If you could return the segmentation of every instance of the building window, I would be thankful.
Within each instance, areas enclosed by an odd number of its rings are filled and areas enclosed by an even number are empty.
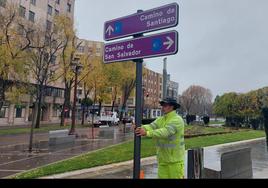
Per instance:
[[[78,95],[82,95],[82,90],[80,89],[78,89]]]
[[[133,98],[129,98],[127,101],[127,105],[133,105],[134,103],[134,99]]]
[[[22,6],[20,6],[19,11],[19,15],[24,18],[25,18],[26,10],[26,8]]]
[[[53,10],[52,6],[48,5],[48,8],[47,13],[50,15],[52,15],[52,10]]]
[[[58,110],[57,105],[54,104],[53,107],[53,117],[58,117]]]
[[[92,54],[93,54],[93,48],[91,47],[89,47],[88,51],[89,55]]]
[[[18,25],[18,34],[22,36],[25,36],[25,32],[23,26],[22,25]]]
[[[59,14],[59,10],[55,9],[55,15],[58,16]]]
[[[70,12],[71,12],[72,6],[70,3],[67,3],[67,11]]]
[[[45,44],[47,47],[50,43],[50,37],[46,36],[45,37]]]
[[[51,60],[51,64],[54,65],[56,64],[56,58],[58,58],[54,55],[52,55]]]
[[[52,96],[52,88],[46,88],[45,91],[45,96]]]
[[[117,104],[120,104],[121,102],[121,98],[118,98],[117,100]]]
[[[29,11],[29,21],[34,22],[35,22],[35,13],[31,11]]]
[[[56,0],[56,3],[59,4],[60,4],[60,0]]]
[[[48,20],[47,21],[47,28],[46,26],[47,31],[51,31],[52,27],[52,22]]]
[[[84,49],[85,51],[84,46],[79,46],[78,48],[78,52],[83,53],[84,53]]]
[[[5,7],[6,5],[6,0],[0,0],[0,5],[1,7]]]
[[[51,90],[53,90],[53,97],[62,97],[63,95],[63,91],[64,90],[55,88]]]
[[[2,107],[0,111],[0,118],[6,118],[6,115],[7,107]]]
[[[96,50],[97,51],[95,52],[100,54],[101,52],[101,48],[97,48]]]
[[[30,1],[32,5],[36,5],[36,0],[32,0]]]
[[[22,118],[22,109],[24,108],[19,107],[17,108],[16,109],[16,116],[14,117],[18,118]]]

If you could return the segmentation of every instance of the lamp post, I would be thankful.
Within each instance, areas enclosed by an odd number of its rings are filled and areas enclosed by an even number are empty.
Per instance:
[[[71,65],[72,69],[73,70],[75,75],[74,96],[73,100],[72,115],[72,121],[71,128],[69,132],[69,135],[74,135],[75,133],[75,128],[76,114],[76,110],[77,94],[77,89],[78,75],[80,72],[82,68],[82,67],[79,62],[79,58],[75,58]]]

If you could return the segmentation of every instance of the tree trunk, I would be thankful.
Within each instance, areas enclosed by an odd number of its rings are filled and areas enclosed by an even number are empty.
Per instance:
[[[99,107],[98,111],[99,117],[101,113],[102,103],[103,102],[99,101]]]
[[[114,111],[115,101],[113,99],[112,104],[111,112],[112,111],[113,112]]]
[[[64,126],[64,123],[66,114],[70,112],[70,95],[71,89],[70,89],[71,87],[66,86],[64,94],[64,101],[62,110],[61,115],[61,122],[60,126]],[[67,107],[68,109],[68,110],[66,113],[65,110]]]
[[[112,100],[112,107],[111,111],[113,112],[114,110],[114,108],[117,96],[117,89],[115,86],[114,90],[115,94],[114,92],[114,96]]]
[[[93,111],[92,116],[92,139],[94,139],[94,120],[95,110],[96,96],[96,90],[95,88],[94,95],[93,105],[93,109],[92,113]]]
[[[5,84],[3,79],[1,77],[0,80],[0,112],[4,104],[5,98]]]
[[[37,112],[38,104],[36,101],[34,104],[34,107],[32,113],[32,121],[30,135],[29,143],[29,147],[28,151],[31,153],[32,152],[33,144],[34,128],[36,121],[37,117],[37,113],[35,112]]]
[[[85,117],[84,119],[85,113],[85,107],[83,105],[82,110],[82,120],[81,124],[84,125],[84,123]]]
[[[60,125],[61,127],[64,126],[65,112],[66,105],[65,102],[65,98],[64,101],[62,108],[61,115],[61,120]],[[64,93],[64,95],[65,95],[65,94]]]
[[[266,140],[267,152],[268,150],[268,118],[266,114],[266,118],[264,115],[264,129],[266,136]]]
[[[40,127],[41,116],[42,110],[41,112],[43,99],[44,86],[42,85],[41,85],[38,87],[39,91],[37,101],[38,102],[37,113],[36,123],[35,128],[39,129]]]
[[[124,101],[122,105],[122,108],[120,114],[120,119],[119,117],[120,121],[122,121],[124,114],[126,106],[126,101]]]

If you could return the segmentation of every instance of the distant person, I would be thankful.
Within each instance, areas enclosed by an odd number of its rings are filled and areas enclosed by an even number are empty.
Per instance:
[[[180,179],[184,178],[184,159],[185,155],[184,132],[184,122],[182,118],[175,112],[180,106],[175,99],[168,98],[160,102],[164,115],[158,118],[152,123],[135,129],[135,134],[138,136],[144,136],[155,139],[156,144],[158,165],[158,177],[162,179]]]
[[[203,117],[203,121],[205,125],[208,125],[210,121],[210,117],[206,115]]]
[[[191,117],[188,113],[186,116],[186,122],[188,126],[191,122]]]

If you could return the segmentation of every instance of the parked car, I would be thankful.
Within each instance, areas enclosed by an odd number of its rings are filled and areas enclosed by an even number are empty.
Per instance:
[[[108,112],[104,113],[101,113],[101,115],[99,121],[103,124],[113,125],[117,125],[119,124],[119,120],[117,112]]]
[[[128,123],[132,123],[133,122],[133,118],[131,117],[127,117],[129,116],[125,117],[122,119],[122,123],[124,124]]]

